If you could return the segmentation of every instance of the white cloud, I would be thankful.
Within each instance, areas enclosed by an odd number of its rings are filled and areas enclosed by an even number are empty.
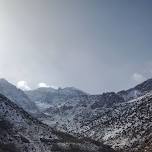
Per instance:
[[[28,85],[26,81],[18,81],[17,83],[17,87],[25,91],[26,90],[31,90],[31,89]]]
[[[146,79],[143,75],[138,73],[134,73],[132,76],[132,79],[137,82],[140,83],[146,80]]]
[[[39,83],[38,86],[39,88],[44,87],[42,88],[47,88],[52,87],[50,88],[58,89],[58,87],[54,86],[51,85],[51,86],[43,82]]]
[[[43,87],[47,88],[51,87],[47,84],[42,82],[38,84],[38,87]]]

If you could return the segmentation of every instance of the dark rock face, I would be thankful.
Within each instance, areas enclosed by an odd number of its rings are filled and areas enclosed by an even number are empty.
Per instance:
[[[91,106],[92,109],[100,108],[104,107],[108,107],[107,108],[112,106],[117,103],[121,103],[124,102],[124,99],[120,96],[113,92],[109,93],[103,93],[103,94],[98,96],[98,98],[97,96],[98,100],[94,102]]]
[[[140,90],[142,92],[148,92],[152,90],[152,79],[148,79],[148,80],[136,86],[135,89]]]
[[[0,152],[20,152],[16,147],[14,144],[0,144]]]

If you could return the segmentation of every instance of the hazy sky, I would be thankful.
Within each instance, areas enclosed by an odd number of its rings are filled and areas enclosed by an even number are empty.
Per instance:
[[[39,83],[39,86],[73,86],[82,89],[91,93],[100,93],[104,91],[117,91],[122,89],[126,89],[152,76],[152,0],[0,0],[0,77],[4,77],[14,84],[21,80],[21,85],[26,85],[28,82],[28,87],[35,88]]]

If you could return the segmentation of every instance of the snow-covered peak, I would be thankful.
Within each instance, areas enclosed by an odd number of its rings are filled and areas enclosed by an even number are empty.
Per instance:
[[[32,112],[32,113],[37,111],[37,107],[36,106],[23,91],[19,89],[14,85],[10,83],[6,80],[4,79],[0,79],[0,93],[2,94],[11,100],[19,106],[30,112]]]
[[[63,104],[70,98],[79,97],[83,95],[87,95],[88,94],[80,90],[73,87],[67,87],[65,88],[60,88],[56,89],[52,88],[39,88],[35,90],[25,91],[26,95],[27,94],[31,101],[33,101],[39,108],[41,110],[43,109],[44,110],[52,106],[52,105],[56,105]],[[47,108],[45,107],[48,106]]]

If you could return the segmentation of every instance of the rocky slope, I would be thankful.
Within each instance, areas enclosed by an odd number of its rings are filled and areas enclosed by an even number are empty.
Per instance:
[[[141,152],[148,151],[148,152],[152,150],[152,139],[152,116],[152,93],[149,93],[135,100],[124,103],[118,104],[112,107],[105,110],[103,110],[99,112],[97,117],[90,119],[91,120],[84,119],[82,124],[78,130],[79,133],[84,135],[88,137],[92,137],[93,139],[97,139],[109,145],[112,145],[114,149],[123,149],[124,151]]]
[[[76,97],[71,98],[67,100],[67,102],[62,104],[62,105],[54,107],[55,106],[53,106],[49,108],[44,111],[43,112],[44,115],[39,115],[39,119],[44,122],[52,126],[57,126],[55,127],[63,126],[60,128],[67,128],[67,126],[71,126],[67,129],[70,130],[70,129],[74,130],[77,130],[79,123],[78,124],[74,123],[78,121],[83,121],[84,117],[87,119],[91,120],[92,118],[97,116],[97,111],[102,108],[106,108],[111,107],[117,103],[119,103],[124,102],[123,98],[113,92],[109,93],[105,93],[101,95],[84,95]]]
[[[152,86],[151,79],[144,82],[129,90],[116,93],[105,93],[101,95],[84,95],[68,99],[64,104],[55,107],[53,106],[44,111],[43,115],[39,115],[39,119],[45,123],[49,125],[57,128],[74,134],[78,136],[81,135],[102,141],[106,144],[113,146],[114,149],[119,150],[130,151],[134,152],[149,151],[151,150],[152,128],[152,95],[151,90]],[[131,92],[136,92],[135,94]],[[140,92],[138,95],[137,92]]]
[[[93,140],[91,140],[87,138],[77,138],[66,133],[61,132],[53,129],[42,123],[36,119],[31,116],[21,108],[18,107],[18,106],[2,95],[0,95],[0,152],[54,152],[115,152],[111,148]]]
[[[152,127],[152,93],[143,96],[137,99],[127,102],[116,104],[111,107],[107,108],[99,108],[95,110],[90,110],[87,108],[82,106],[72,110],[69,108],[63,108],[67,110],[60,109],[60,115],[54,114],[55,112],[51,113],[55,118],[53,120],[52,115],[50,119],[46,118],[44,122],[53,125],[51,122],[56,121],[55,127],[59,128],[68,132],[74,133],[81,135],[102,141],[106,144],[111,145],[115,149],[122,149],[125,151],[139,152],[146,151],[151,151]]]
[[[7,81],[8,80],[2,79],[0,79],[0,93],[4,95],[9,99],[15,103],[19,106],[23,108],[27,111],[31,113],[34,113],[38,111],[37,107],[36,107],[35,103],[32,102],[29,98],[23,91],[19,89],[15,86]]]
[[[123,97],[125,101],[128,101],[134,99],[143,95],[151,91],[152,89],[152,79],[149,79],[143,82],[144,83],[139,84],[136,86],[132,88],[127,90],[123,90],[117,93],[119,94],[119,95]]]

